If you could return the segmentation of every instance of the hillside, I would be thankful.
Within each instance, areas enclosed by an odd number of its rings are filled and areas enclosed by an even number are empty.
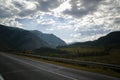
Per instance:
[[[32,30],[34,31],[30,31],[39,37],[43,40],[45,41],[50,45],[54,47],[61,46],[63,46],[67,44],[62,40],[53,34],[49,34],[43,33],[37,30]]]
[[[8,50],[15,49],[19,50],[17,49],[21,50],[36,49],[42,47],[49,47],[50,45],[48,43],[41,39],[40,38],[29,31],[18,28],[3,26],[5,25],[0,25],[0,50]]]
[[[93,41],[81,42],[74,43],[67,46],[68,47],[85,47],[98,46],[120,46],[120,31],[114,31],[116,32],[112,32],[108,34],[105,36],[101,37],[98,39]]]

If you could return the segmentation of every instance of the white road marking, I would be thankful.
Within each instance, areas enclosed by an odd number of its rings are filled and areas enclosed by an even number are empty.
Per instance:
[[[50,71],[47,70],[39,67],[31,64],[18,59],[10,56],[6,56],[14,60],[16,60],[23,63],[30,65],[34,67],[48,72],[59,75],[60,76],[73,80],[78,80],[78,79],[68,76],[58,73]]]
[[[0,80],[4,80],[4,79],[0,74]]]

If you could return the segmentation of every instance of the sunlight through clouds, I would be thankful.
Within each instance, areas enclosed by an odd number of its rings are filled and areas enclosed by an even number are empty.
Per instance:
[[[63,12],[63,11],[67,9],[71,9],[71,6],[69,2],[71,1],[69,0],[67,0],[61,4],[58,8],[51,10],[52,12],[57,13]]]
[[[18,27],[30,30],[36,29],[47,33],[52,33],[56,35],[67,42],[67,43],[72,42],[79,41],[81,42],[90,40],[94,40],[113,31],[119,31],[120,29],[120,13],[120,1],[118,0],[0,0],[0,13],[1,11],[0,18],[0,23],[6,25],[12,26],[14,27]]]

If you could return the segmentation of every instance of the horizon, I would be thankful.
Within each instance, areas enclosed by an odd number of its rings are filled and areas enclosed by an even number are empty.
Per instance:
[[[38,30],[28,30],[28,29],[19,28],[20,27],[6,26],[6,25],[2,25],[6,27],[10,27],[10,28],[18,28],[19,29],[27,30],[27,31],[38,31],[44,34],[52,34],[64,41],[67,45],[74,44],[74,43],[83,43],[78,41],[78,42],[76,41],[76,42],[68,42],[68,43],[56,35],[52,33],[44,33],[44,32]],[[83,42],[88,42],[88,41],[95,41],[95,40],[98,40],[100,38],[109,34],[109,33],[100,37],[99,37],[97,39],[94,39],[94,40],[83,41]],[[1,26],[2,24],[0,24]],[[115,32],[115,31],[114,32]],[[110,32],[111,33],[111,32]]]
[[[7,1],[2,0],[0,4],[0,13],[1,11],[0,18],[0,22],[1,24],[13,27],[16,27],[28,30],[38,30],[42,32],[42,33],[46,33],[53,34],[65,41],[67,44],[70,43],[79,42],[92,41],[97,39],[101,37],[102,36],[104,36],[109,33],[115,31],[120,31],[120,8],[119,10],[120,4],[119,6],[120,2],[119,0],[90,0],[65,0],[29,0],[31,1],[25,0],[21,1],[17,0],[5,0]]]

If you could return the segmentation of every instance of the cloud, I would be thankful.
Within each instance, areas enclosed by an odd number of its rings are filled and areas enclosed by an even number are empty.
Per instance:
[[[119,24],[120,24],[120,17],[114,19],[114,23]]]
[[[1,0],[0,3],[0,18],[7,18],[17,14],[19,11],[14,5],[13,5],[11,0],[5,1],[7,0]]]
[[[12,2],[17,8],[22,9],[26,9],[33,10],[37,8],[37,6],[38,2],[34,1],[28,1],[22,0],[24,1],[14,1]]]
[[[17,18],[13,17],[11,18],[0,19],[1,24],[8,25],[6,26],[16,27],[23,28],[22,25],[24,25],[15,20]]]
[[[67,14],[77,18],[82,17],[95,11],[96,11],[97,7],[98,7],[101,0],[71,0],[70,3],[72,7],[71,9],[68,9],[62,12],[65,14]]]
[[[35,29],[39,30],[43,32],[51,33],[55,34],[59,37],[69,42],[78,41],[84,41],[97,39],[99,37],[105,35],[110,32],[118,30],[120,30],[120,25],[119,27],[120,21],[120,1],[118,0],[1,0],[0,5],[0,23],[3,24],[11,26],[20,27],[26,29]]]
[[[32,2],[24,0],[20,1],[21,0],[5,0],[7,1],[2,1],[0,5],[0,9],[1,15],[0,13],[0,18],[6,18],[16,16],[25,17],[23,16],[28,16],[33,13],[35,12],[33,11],[35,11],[37,7],[36,8],[37,2],[33,1],[35,2]]]
[[[32,14],[36,13],[37,11],[37,5],[40,4],[36,1],[28,1],[24,0],[22,1],[18,0],[20,1],[17,0],[12,2],[16,8],[17,8],[21,11],[16,15],[21,17],[30,16]]]
[[[67,9],[69,9],[67,10],[71,9],[71,6],[69,2],[70,2],[70,0],[66,0],[66,1],[60,4],[60,6],[50,11],[52,11],[56,13],[60,13]]]
[[[60,5],[60,1],[56,0],[21,0],[23,1],[19,0],[5,0],[7,1],[2,0],[0,4],[0,9],[1,15],[0,13],[0,18],[4,18],[14,16],[18,16],[23,17],[28,16],[32,14],[36,13],[40,11],[41,12],[50,12],[50,10],[55,8],[59,6]]]
[[[7,10],[5,12],[4,8],[2,9],[1,7],[0,12],[0,18],[4,18],[12,16],[11,12]]]
[[[51,8],[52,9],[53,9],[59,6],[60,4],[59,0],[37,0],[39,4],[38,6],[38,10],[46,12],[49,12]]]

